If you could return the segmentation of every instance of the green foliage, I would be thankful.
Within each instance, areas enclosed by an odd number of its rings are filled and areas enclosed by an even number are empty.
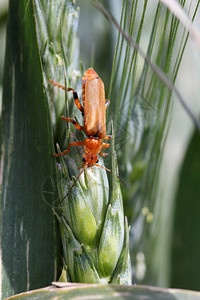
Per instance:
[[[199,199],[200,191],[200,155],[199,157],[200,149],[200,138],[197,129],[191,140],[182,166],[181,171],[180,180],[177,192],[177,198],[175,210],[174,229],[172,243],[172,262],[171,281],[170,285],[173,287],[182,287],[189,289],[199,290],[200,284],[200,277],[199,270],[200,258],[199,254],[200,240],[197,231],[200,225],[199,210],[200,212],[200,203]]]
[[[109,198],[109,187],[106,170],[96,167],[86,169],[73,189],[71,189],[70,177],[69,174],[74,174],[77,170],[76,160],[68,157],[66,161],[62,158],[58,171],[59,177],[63,179],[59,181],[60,199],[54,209],[60,223],[61,233],[64,252],[64,256],[68,277],[68,281],[88,283],[108,283],[131,284],[131,269],[128,240],[129,231],[127,222],[124,218],[122,196],[118,177],[117,176],[118,172],[116,168],[116,154],[114,151],[114,138],[112,144],[112,156],[113,160],[112,175],[112,191]],[[101,158],[99,165],[104,166]],[[75,157],[72,152],[70,157]],[[64,177],[64,174],[67,167],[67,172]],[[76,179],[77,175],[72,179]]]
[[[52,199],[51,195],[52,189],[51,180],[47,181],[49,174],[55,174],[55,164],[52,160],[53,144],[52,131],[46,94],[43,88],[43,77],[35,29],[34,8],[31,1],[25,2],[10,1],[7,34],[7,44],[5,65],[2,118],[1,122],[2,142],[1,164],[2,169],[1,216],[1,242],[2,250],[1,255],[3,270],[2,268],[1,296],[4,298],[12,294],[39,287],[50,283],[56,277],[59,260],[59,245],[56,222],[51,207]],[[49,196],[44,200],[42,196],[42,188],[45,181]]]
[[[64,259],[69,280],[77,282],[106,283],[110,283],[112,277],[120,283],[127,284],[131,283],[131,271],[129,252],[127,245],[127,237],[125,237],[123,205],[121,191],[117,176],[116,161],[114,149],[112,151],[112,155],[114,160],[112,169],[113,173],[113,190],[109,201],[109,186],[106,171],[94,166],[91,171],[89,167],[81,176],[75,187],[71,190],[71,180],[75,180],[80,172],[78,168],[81,164],[81,156],[79,150],[73,147],[66,159],[61,158],[57,173],[57,179],[60,201],[56,197],[54,201],[54,210],[60,224],[62,241],[64,252]],[[79,74],[76,70],[76,61],[74,60],[76,43],[76,24],[78,15],[78,11],[70,1],[61,2],[61,8],[58,4],[58,11],[54,11],[50,4],[49,11],[45,9],[48,4],[44,5],[38,1],[36,2],[37,20],[37,26],[40,45],[40,52],[42,57],[44,74],[52,116],[52,121],[54,125],[55,141],[60,143],[63,148],[66,138],[60,131],[59,118],[62,113],[72,116],[74,102],[72,98],[67,103],[67,110],[65,113],[65,102],[59,94],[56,95],[56,100],[52,92],[52,88],[48,82],[48,78],[53,78],[58,82],[65,71],[67,87],[75,87],[78,76],[73,76],[73,72]],[[67,143],[71,140],[86,139],[83,133],[77,133],[72,137],[73,129],[68,126]],[[60,62],[58,77],[56,71],[56,64],[58,57]],[[52,24],[47,23],[48,18],[52,19]],[[63,30],[63,19],[67,21]],[[122,265],[115,269],[120,260]],[[123,257],[120,256],[123,249]],[[59,19],[60,13],[62,17]],[[74,81],[71,79],[75,77]]]
[[[65,184],[78,176],[82,153],[75,149],[71,158],[62,159],[57,169],[51,155],[54,151],[53,143],[58,142],[62,149],[66,147],[66,142],[85,139],[83,135],[67,125],[67,140],[65,126],[58,117],[62,114],[72,116],[75,111],[72,97],[50,85],[49,77],[66,86],[80,89],[77,84],[83,72],[83,66],[78,64],[79,48],[77,38],[77,32],[79,9],[75,7],[75,1],[30,1],[23,3],[12,0],[10,4],[8,19],[7,43],[4,80],[3,109],[1,122],[2,142],[1,232],[2,250],[2,294],[4,298],[12,294],[46,285],[55,280],[60,257],[57,226],[52,211],[52,206],[60,224],[64,258],[71,269],[63,278],[69,280],[99,283],[130,284],[131,271],[129,249],[129,232],[127,219],[124,218],[121,193],[116,175],[116,164],[112,166],[114,187],[109,196],[107,176],[104,171],[94,167],[94,175],[88,169],[67,198],[65,197],[71,183]],[[112,103],[107,111],[107,121],[114,120],[115,140],[121,176],[128,186],[123,189],[125,204],[125,212],[131,224],[131,233],[130,237],[132,262],[135,270],[134,281],[157,284],[160,277],[167,278],[169,258],[168,248],[158,256],[158,249],[162,249],[163,239],[170,246],[169,234],[171,226],[166,227],[163,236],[160,227],[161,217],[165,212],[158,192],[162,187],[159,180],[162,155],[173,105],[170,91],[153,71],[147,60],[143,61],[136,50],[125,39],[119,32],[116,45],[108,95]],[[152,9],[152,1],[123,0],[120,26],[145,52],[150,60],[158,65],[173,83],[175,82],[189,35],[175,16],[160,2]],[[181,236],[181,244],[174,243],[175,251],[179,252],[190,241],[183,254],[185,272],[189,273],[189,265],[195,266],[194,272],[198,275],[198,254],[196,250],[196,224],[190,223],[195,212],[198,220],[198,201],[191,206],[194,210],[191,216],[187,213],[190,231],[186,241],[183,220],[188,209],[187,201],[182,200],[187,193],[179,193],[176,215],[177,230],[173,238],[177,241],[177,231]],[[133,289],[129,295],[133,299],[141,296],[157,299],[183,299],[188,297],[199,298],[198,293],[189,294],[185,292],[145,289],[139,287]],[[174,256],[178,266],[174,263],[172,284],[198,289],[198,281],[185,282],[180,280],[180,263],[175,252]],[[179,2],[194,21],[200,1],[188,8],[186,1]],[[188,180],[188,172],[192,178],[191,161],[195,156],[191,153],[187,163],[187,170],[183,172]],[[99,44],[104,45],[103,54],[111,49],[111,35],[108,41],[104,40]],[[112,295],[114,288],[102,287],[104,296]],[[114,1],[110,3],[111,13],[117,5]],[[188,183],[182,177],[180,189]],[[50,297],[36,293],[29,297]],[[188,253],[192,253],[193,261],[187,260]],[[109,156],[115,160],[114,148]],[[90,32],[85,29],[85,33],[90,40]],[[104,64],[99,58],[99,68]],[[111,121],[107,128],[111,133]],[[76,118],[81,120],[81,116],[77,114]],[[105,166],[110,167],[107,159]],[[156,269],[159,264],[161,273]],[[92,287],[87,293],[92,294]],[[174,213],[170,209],[169,216]],[[105,71],[110,67],[106,64]],[[117,235],[120,243],[115,240]],[[82,292],[87,295],[86,289]]]
[[[160,202],[158,195],[160,189],[159,182],[159,172],[162,159],[162,153],[170,119],[170,114],[173,103],[169,87],[175,82],[188,38],[188,34],[180,24],[178,19],[163,5],[159,2],[155,7],[154,12],[149,13],[150,1],[144,1],[142,10],[138,1],[128,1],[124,0],[120,23],[122,30],[128,34],[129,41],[133,39],[134,43],[127,43],[123,34],[119,33],[115,50],[113,65],[110,82],[109,96],[111,104],[108,110],[108,119],[113,119],[116,135],[117,151],[121,175],[126,181],[128,188],[123,190],[125,197],[125,212],[131,223],[131,246],[132,262],[137,269],[136,253],[144,252],[145,270],[142,277],[138,276],[138,282],[143,277],[144,282],[155,283],[159,275],[154,273],[153,257],[157,238],[154,234],[158,230],[154,227],[160,218],[160,213],[157,209]],[[142,38],[146,37],[145,33],[148,37],[146,44],[146,59],[142,62],[138,54],[143,54],[140,49],[143,43]],[[162,82],[164,78],[156,66],[152,69],[154,62],[164,72],[164,76],[170,78],[168,86]],[[199,5],[199,1],[190,13],[194,19]],[[106,17],[111,21],[113,17]],[[184,8],[185,1],[181,4]],[[152,22],[147,21],[150,17]],[[159,71],[154,73],[154,69]],[[135,280],[137,281],[137,271]]]
[[[50,299],[55,298],[59,300],[62,299],[84,298],[90,299],[94,299],[98,298],[102,299],[123,300],[124,298],[128,300],[138,300],[143,299],[152,300],[150,299],[159,300],[164,300],[162,299],[171,300],[188,300],[186,299],[196,300],[200,299],[200,294],[197,292],[193,292],[181,290],[163,289],[154,287],[136,286],[137,285],[131,286],[101,285],[87,285],[85,284],[81,286],[70,283],[70,285],[62,283],[55,283],[55,285],[45,289],[41,289],[22,294],[14,297],[14,299]],[[8,299],[13,299],[12,297]]]

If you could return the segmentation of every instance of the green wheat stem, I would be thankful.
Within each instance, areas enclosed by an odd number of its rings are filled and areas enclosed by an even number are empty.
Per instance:
[[[105,169],[94,166],[86,169],[81,175],[79,179],[73,187],[73,183],[81,172],[80,167],[82,159],[83,149],[73,147],[69,154],[65,157],[60,158],[57,170],[57,182],[59,194],[59,199],[55,199],[53,210],[59,222],[63,249],[64,262],[63,267],[66,271],[65,276],[61,275],[66,281],[89,283],[106,283],[116,282],[120,284],[131,284],[131,268],[128,241],[129,230],[124,214],[122,195],[118,177],[116,154],[114,148],[114,131],[113,135],[111,155],[113,159],[112,168],[112,183],[110,187]],[[54,126],[55,140],[59,145],[57,143],[57,151],[60,152],[60,146],[64,148],[66,144],[69,144],[69,140],[79,140],[83,141],[86,137],[83,132],[76,132],[73,136],[74,128],[68,126],[67,134],[70,138],[66,141],[64,134],[64,127],[61,135],[60,130],[62,125],[59,119],[60,115],[65,112],[65,101],[64,92],[52,87],[48,82],[48,78],[75,89],[80,72],[76,71],[77,63],[74,59],[77,55],[78,51],[77,38],[76,34],[79,11],[72,2],[67,0],[56,6],[56,14],[54,15],[53,7],[49,6],[50,15],[46,17],[46,12],[42,7],[40,2],[38,14],[38,35],[41,41],[41,47],[42,59],[45,63],[43,66],[46,79],[46,87],[52,114],[52,122]],[[70,94],[69,105],[69,116],[71,116],[75,106]],[[39,26],[44,26],[46,29],[44,35]],[[101,158],[99,162],[100,166],[104,167],[103,159]],[[51,19],[50,25],[44,22],[49,19]],[[63,77],[66,77],[65,84],[63,84]],[[73,77],[74,72],[76,76],[74,81]],[[41,39],[46,38],[46,43]],[[81,116],[76,114],[77,119]]]

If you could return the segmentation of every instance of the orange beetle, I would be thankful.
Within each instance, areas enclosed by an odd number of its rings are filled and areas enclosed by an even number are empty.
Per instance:
[[[105,169],[110,172],[110,170],[101,166],[97,164],[98,162],[98,155],[106,157],[107,153],[102,153],[102,151],[111,145],[103,142],[103,139],[109,139],[113,138],[109,135],[106,135],[106,121],[105,117],[106,109],[111,101],[105,99],[105,93],[104,86],[103,82],[96,72],[90,67],[85,73],[81,80],[83,81],[82,88],[82,93],[83,107],[78,98],[77,92],[71,88],[67,88],[67,91],[73,91],[73,95],[75,103],[79,110],[81,111],[84,118],[84,122],[83,126],[80,125],[73,119],[62,116],[60,118],[65,121],[70,122],[79,130],[83,130],[88,137],[83,141],[73,142],[68,145],[67,149],[60,153],[52,155],[57,157],[69,154],[71,146],[83,146],[85,152],[82,159],[83,161],[83,169],[77,178],[72,187],[73,187],[76,182],[85,169],[94,165]],[[49,81],[54,85],[65,90],[65,87],[57,83],[52,80]]]

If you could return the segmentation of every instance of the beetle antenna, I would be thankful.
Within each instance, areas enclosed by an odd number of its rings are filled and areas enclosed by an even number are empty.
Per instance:
[[[57,86],[57,87],[62,89],[65,90],[66,90],[65,86],[62,85],[56,82],[51,79],[49,79],[50,83],[55,86]]]
[[[107,171],[111,173],[114,173],[109,169],[107,168],[102,166],[95,163],[94,164],[94,165],[101,168],[106,170]],[[120,176],[118,175],[116,175],[120,181],[125,185],[123,186],[127,186]]]
[[[87,168],[88,164],[86,163],[81,171],[77,177],[69,190],[63,198],[61,202],[61,204],[68,195],[74,187],[76,183],[79,179],[81,175],[85,170]],[[107,168],[94,163],[94,165],[101,168],[106,170],[107,171],[111,173],[114,173],[109,169]],[[119,175],[116,175],[120,181],[124,184],[125,187],[126,185],[125,183]]]
[[[86,163],[81,171],[73,183],[71,187],[64,197],[63,198],[61,202],[61,204],[68,195],[71,191],[80,177],[81,175],[87,167],[89,165]]]

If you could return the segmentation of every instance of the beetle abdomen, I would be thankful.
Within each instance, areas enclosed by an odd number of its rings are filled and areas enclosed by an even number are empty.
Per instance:
[[[96,72],[92,69],[88,69],[85,74],[83,78],[83,93],[82,98],[83,96],[84,116],[84,125],[85,131],[87,136],[92,136],[102,138],[106,137],[106,128],[105,109],[106,111],[105,104],[105,94],[104,85],[102,81]]]

